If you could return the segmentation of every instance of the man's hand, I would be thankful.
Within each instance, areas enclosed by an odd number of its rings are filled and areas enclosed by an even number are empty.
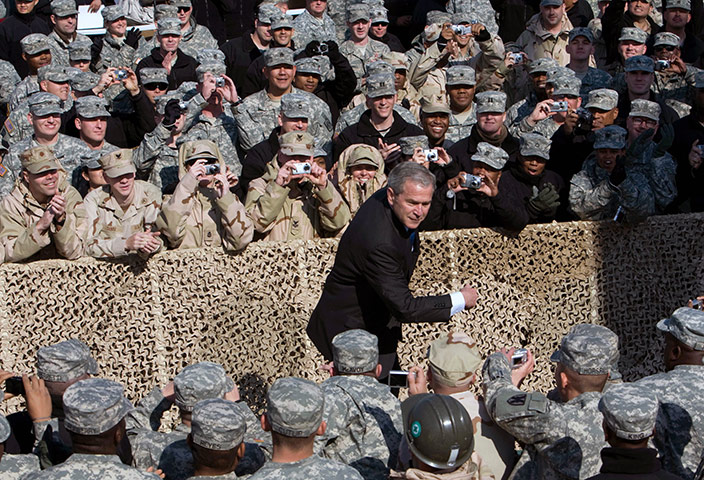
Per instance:
[[[165,385],[161,390],[161,392],[164,398],[172,403],[174,402],[175,398],[175,386],[173,381],[171,381]]]
[[[165,479],[165,474],[162,470],[157,468],[153,466],[146,468],[146,473],[152,473],[156,475],[162,479]]]
[[[136,73],[131,69],[127,67],[123,67],[121,68],[127,72],[127,77],[121,81],[122,84],[126,90],[128,90],[131,96],[134,97],[138,95],[140,90],[139,82]]]
[[[37,222],[36,227],[39,233],[42,234],[46,233],[49,229],[54,219],[54,212],[51,207],[47,207],[43,214]]]
[[[102,5],[102,4],[101,0],[92,0],[92,1],[89,6],[88,11],[90,13],[94,13],[98,12],[98,11]]]
[[[307,178],[311,183],[320,189],[324,189],[327,184],[327,172],[316,163],[314,162],[312,157],[308,158],[308,162],[311,166],[311,172],[308,174],[304,174],[302,178]]]
[[[167,52],[162,61],[162,67],[167,70],[167,75],[171,73],[171,66],[172,62],[176,56],[178,54],[175,52]]]
[[[687,67],[684,61],[679,57],[674,57],[670,59],[670,65],[669,70],[676,74],[681,75],[685,75],[687,71]]]
[[[196,181],[200,181],[198,180],[205,175],[206,164],[206,160],[201,158],[195,161],[191,166],[186,175],[191,175]],[[196,187],[197,189],[197,184]]]
[[[138,232],[130,236],[126,241],[126,250],[131,251],[144,251],[145,247],[147,249],[152,248],[154,244],[153,240],[159,236],[161,232],[154,232],[148,231],[146,232]],[[157,238],[157,249],[160,244]]]
[[[495,197],[498,195],[499,191],[497,183],[493,181],[490,177],[486,176],[482,177],[482,181],[481,185],[477,190],[477,192],[481,192],[490,197]]]
[[[66,204],[65,198],[60,192],[54,195],[49,203],[47,210],[51,210],[53,214],[53,218],[52,221],[60,223],[65,220]]]
[[[576,129],[579,118],[579,115],[573,110],[569,109],[566,115],[565,120],[563,125],[564,131],[568,135],[572,135]]]
[[[47,388],[43,380],[35,376],[30,377],[25,374],[22,376],[25,393],[25,397],[27,410],[33,422],[41,422],[51,419],[52,408],[51,397]]]
[[[289,184],[292,179],[292,171],[294,163],[299,163],[294,160],[290,160],[280,167],[276,177],[275,182],[280,186],[284,187]]]
[[[457,58],[460,53],[460,49],[456,41],[452,40],[448,40],[446,45],[442,52],[443,57],[448,57]]]
[[[697,298],[695,299],[701,303],[704,303],[704,295],[703,295],[695,297]],[[688,308],[692,308],[694,307],[692,299],[691,298],[688,302],[687,306]]]
[[[670,124],[663,124],[660,129],[661,139],[653,152],[653,157],[658,158],[664,156],[672,145],[674,138],[674,127]]]
[[[429,163],[427,160],[423,150],[421,147],[416,147],[410,161],[418,164],[426,168],[429,168]]]
[[[481,34],[483,32],[482,31],[486,30],[485,26],[480,23],[476,23],[471,25],[471,29],[472,33],[473,36],[477,36]]]
[[[476,289],[467,284],[460,291],[464,297],[465,303],[465,309],[473,308],[476,304],[478,299],[478,293]]]
[[[157,231],[153,233],[151,230],[152,226],[148,226],[146,233],[147,235],[145,244],[140,250],[142,253],[151,254],[156,252],[161,246],[161,242],[159,238],[161,233]]]
[[[229,103],[236,103],[239,99],[238,93],[235,85],[232,79],[226,75],[221,76],[224,80],[226,84],[222,87],[218,87],[217,91],[221,93],[223,99]]]
[[[11,372],[0,370],[0,383],[4,382],[8,379],[14,376],[15,375]],[[11,398],[15,395],[13,395],[6,392],[5,391],[4,398],[0,398],[0,402],[1,402],[5,399]]]
[[[228,181],[229,184],[229,188],[233,188],[239,183],[239,179],[231,170],[229,166],[226,166],[226,177]]]
[[[553,100],[545,100],[540,102],[539,102],[529,116],[528,121],[534,125],[540,121],[545,119],[555,114],[557,112],[551,112],[550,108],[553,103]]]
[[[691,167],[696,170],[702,165],[702,152],[699,148],[699,141],[695,140],[692,145],[692,146],[688,155],[688,160]]]
[[[318,367],[318,370],[322,372],[326,372],[330,377],[332,377],[334,372],[333,369],[335,364],[331,361],[326,363],[322,364]]]
[[[452,162],[452,158],[443,147],[436,147],[436,149],[438,153],[438,159],[436,163],[441,166],[446,166]]]
[[[214,176],[214,187],[216,194],[216,198],[221,198],[229,191],[230,187],[226,172],[220,172]]]
[[[527,349],[527,358],[525,363],[511,371],[511,376],[512,384],[519,389],[523,381],[534,369],[535,363],[534,357],[531,351]],[[515,349],[516,348],[503,348],[500,352],[508,359],[509,365],[511,365],[512,359]]]
[[[424,370],[419,366],[412,366],[409,370],[408,379],[409,395],[413,395],[425,393],[428,393],[427,383],[427,379]]]
[[[378,148],[386,164],[392,163],[399,160],[401,155],[401,148],[398,144],[394,143],[390,144],[385,143],[380,137],[378,140]]]

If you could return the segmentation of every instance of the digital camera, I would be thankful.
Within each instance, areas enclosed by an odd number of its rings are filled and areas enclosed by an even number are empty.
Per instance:
[[[115,71],[116,79],[120,81],[125,80],[128,76],[129,75],[127,71],[124,69],[119,69]]]
[[[526,363],[527,360],[528,350],[523,348],[518,348],[520,349],[515,349],[513,354],[511,358],[511,368],[513,369],[517,368]]]
[[[452,25],[451,29],[455,34],[460,35],[471,35],[472,33],[472,29],[471,25]]]
[[[309,174],[311,171],[311,164],[307,162],[300,162],[298,163],[294,163],[293,165],[292,172],[291,170],[292,175],[298,175]]]
[[[655,70],[658,71],[666,70],[666,69],[670,68],[671,64],[672,63],[668,60],[657,60],[655,63]]]
[[[525,58],[523,53],[510,53],[509,56],[516,64],[521,63],[524,61],[524,57]]]
[[[433,149],[426,149],[422,151],[425,156],[426,160],[426,161],[433,162],[437,162],[438,160],[438,154],[437,150]]]
[[[317,55],[324,55],[328,53],[329,49],[329,48],[326,42],[320,42],[320,44],[314,48],[314,53]]]
[[[218,164],[209,164],[205,165],[205,175],[214,175],[219,173],[220,172],[220,168]]]
[[[554,101],[550,107],[550,111],[553,112],[564,112],[568,111],[568,106],[567,101]]]
[[[225,79],[222,77],[216,77],[215,82],[216,87],[220,88],[225,86]]]
[[[478,176],[466,173],[464,179],[461,185],[463,187],[476,190],[482,185],[482,178]]]

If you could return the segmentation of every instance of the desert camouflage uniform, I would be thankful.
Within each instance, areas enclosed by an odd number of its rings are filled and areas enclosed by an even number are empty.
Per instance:
[[[323,13],[323,17],[319,19],[315,17],[306,10],[293,20],[294,31],[295,31],[293,39],[300,48],[304,48],[312,41],[316,40],[320,42],[334,41],[337,42],[338,40],[334,23],[332,19],[327,13]]]
[[[363,478],[352,467],[330,460],[324,459],[315,455],[311,455],[310,457],[296,462],[285,463],[273,462],[266,462],[262,468],[249,478],[249,480],[279,480],[283,479],[292,480],[330,479],[341,480],[360,480]]]
[[[544,28],[540,20],[540,13],[536,14],[527,22],[525,31],[519,36],[516,42],[531,61],[546,57],[555,59],[562,66],[566,66],[569,62],[569,56],[566,51],[566,47],[568,43],[569,32],[573,27],[567,15],[564,15],[562,23],[562,30],[555,36]]]
[[[49,43],[52,59],[52,64],[55,65],[70,66],[68,48],[69,44],[76,41],[83,42],[91,42],[90,38],[77,32],[76,37],[72,42],[66,42],[53,30],[48,36],[48,45]]]
[[[267,138],[278,125],[278,117],[280,110],[280,102],[273,102],[268,95],[266,89],[264,89],[247,97],[234,111],[235,118],[237,125],[240,146],[246,151]],[[323,100],[305,91],[292,87],[292,92],[308,95],[311,101],[312,107],[308,131],[315,139],[316,146],[323,148],[327,151],[330,147],[333,130],[332,119],[329,107]]]
[[[73,454],[66,462],[48,469],[25,476],[23,480],[93,480],[97,478],[104,480],[155,480],[159,478],[155,474],[144,472],[123,464],[117,455]]]
[[[23,181],[19,181],[11,193],[3,199],[0,205],[0,238],[6,262],[17,262],[28,259],[37,255],[37,259],[59,258],[76,259],[83,255],[83,244],[78,229],[78,224],[84,215],[82,198],[78,192],[68,184],[65,174],[59,170],[58,185],[66,200],[66,217],[63,225],[58,227],[53,222],[45,234],[40,234],[36,229],[36,224],[47,208],[37,202],[30,192],[27,184]]]
[[[276,183],[279,167],[276,156],[267,166],[266,174],[250,182],[245,207],[253,222],[256,232],[255,236],[270,241],[306,240],[326,236],[333,236],[350,221],[349,209],[339,193],[329,180],[324,190],[319,189],[306,182],[302,185],[295,184],[283,187]]]
[[[162,199],[160,190],[152,184],[135,179],[134,184],[134,199],[125,212],[110,194],[108,185],[88,193],[84,201],[86,213],[84,240],[87,255],[95,257],[119,257],[133,253],[126,250],[126,240],[133,234],[145,231],[147,226],[154,225],[161,207]],[[140,252],[140,256],[149,256]],[[164,249],[162,244],[159,250]]]
[[[357,84],[356,91],[361,91],[361,81],[365,73],[365,66],[374,60],[378,59],[384,54],[390,52],[388,45],[370,38],[368,42],[363,49],[358,48],[350,39],[342,43],[339,48],[341,54],[345,56],[349,62],[357,78]]]
[[[593,90],[603,88],[607,88],[611,81],[611,76],[606,72],[592,67],[588,67],[588,71],[581,80],[580,96],[585,97]]]
[[[598,166],[595,151],[586,158],[582,170],[572,178],[569,193],[569,201],[570,209],[582,219],[598,220],[613,219],[618,209],[622,208],[622,219],[629,222],[641,220],[646,217],[655,213],[655,199],[647,177],[647,165],[639,164],[627,166],[627,175],[625,180],[616,187],[611,186],[609,182],[610,173]]]
[[[448,13],[464,13],[471,12],[481,24],[485,26],[492,36],[498,35],[498,25],[496,19],[496,14],[491,5],[490,0],[450,0],[446,7]]]
[[[341,114],[335,126],[335,135],[339,135],[344,129],[353,124],[358,123],[363,113],[368,109],[365,102],[363,102],[353,108]],[[407,123],[418,126],[418,119],[407,109],[397,103],[394,106],[394,111],[400,115]]]
[[[325,411],[324,418],[327,423],[325,435],[316,438],[316,448],[323,456],[354,467],[367,480],[379,479],[384,480],[388,477],[389,469],[395,467],[403,426],[399,400],[392,395],[388,387],[372,377],[363,375],[340,375],[329,378],[321,384],[325,397]]]
[[[476,123],[476,108],[473,102],[471,106],[471,112],[462,123],[452,112],[449,117],[449,126],[445,136],[446,140],[449,140],[454,143],[458,142],[460,140],[469,136],[473,127]]]
[[[15,88],[21,81],[21,80],[14,67],[11,63],[4,60],[0,60],[0,105],[4,106],[5,104],[9,103],[12,94]]]
[[[342,152],[338,160],[335,172],[335,179],[337,187],[349,207],[352,218],[365,201],[378,190],[386,186],[387,178],[384,173],[385,165],[383,160],[378,152],[378,165],[374,177],[363,184],[359,184],[348,171],[348,166],[350,162],[351,153],[357,148],[375,149],[373,147],[359,144],[350,146]]]
[[[17,179],[21,170],[20,154],[26,150],[40,145],[33,136],[24,139],[11,146],[2,163],[6,171],[0,178],[0,197],[8,195],[14,187]],[[57,142],[54,145],[48,146],[52,151],[62,167],[66,172],[69,179],[72,178],[74,169],[81,168],[81,162],[80,157],[77,153],[82,147],[83,142],[79,139],[61,134],[59,134]]]
[[[236,149],[238,134],[240,127],[234,117],[229,112],[225,112],[218,117],[214,118],[199,114],[188,129],[184,131],[177,141],[179,147],[183,142],[199,140],[210,140],[216,143],[227,165],[235,175],[239,176],[241,172],[242,168]],[[268,133],[275,128],[276,125],[272,126]]]
[[[5,480],[20,480],[24,474],[28,474],[32,472],[36,472],[40,470],[40,466],[38,457],[32,454],[20,454],[14,455],[8,454],[4,454],[0,463],[0,476]]]
[[[134,150],[133,159],[140,177],[144,179],[148,176],[148,181],[163,190],[165,188],[178,182],[179,178],[178,173],[178,147],[172,147],[167,144],[171,132],[160,123],[152,132],[147,133],[138,147]]]

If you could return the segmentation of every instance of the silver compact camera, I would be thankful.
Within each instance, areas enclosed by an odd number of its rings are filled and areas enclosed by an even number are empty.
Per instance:
[[[205,175],[214,175],[219,173],[220,172],[220,168],[218,164],[209,164],[205,165]]]
[[[523,53],[510,53],[509,56],[516,64],[521,63],[523,62],[525,58]]]
[[[469,25],[452,25],[451,28],[454,33],[458,35],[471,35],[472,33],[472,27]]]
[[[215,82],[216,87],[220,88],[225,86],[225,79],[222,77],[216,77]]]
[[[526,363],[528,356],[528,350],[523,348],[518,348],[520,349],[515,349],[513,354],[511,358],[511,369],[519,368],[519,367]]]
[[[550,107],[550,111],[553,112],[564,112],[568,111],[568,105],[567,101],[557,101],[552,103]]]
[[[127,76],[129,75],[127,71],[124,69],[119,69],[115,71],[115,73],[116,79],[120,81],[124,80],[129,77]]]
[[[477,190],[482,184],[482,178],[478,176],[466,173],[464,177],[463,181],[460,185],[465,188]]]
[[[300,162],[298,163],[294,163],[291,171],[292,175],[297,175],[310,174],[311,170],[311,164],[307,162]]]
[[[671,61],[667,60],[657,60],[655,63],[655,69],[656,71],[660,71],[665,70],[671,67]]]
[[[704,310],[704,306],[701,301],[696,298],[692,298],[691,300],[692,304],[692,308],[698,310]]]
[[[186,111],[188,107],[188,103],[184,101],[179,101],[178,106],[181,111]]]
[[[424,148],[423,153],[425,155],[426,161],[433,162],[437,162],[438,160],[438,154],[437,150],[433,149],[425,149]]]

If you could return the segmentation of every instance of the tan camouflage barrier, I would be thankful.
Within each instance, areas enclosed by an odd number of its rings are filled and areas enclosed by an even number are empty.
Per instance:
[[[135,259],[120,261],[50,261],[0,267],[0,368],[17,372],[33,371],[37,347],[73,337],[86,341],[101,367],[101,375],[123,382],[131,399],[137,400],[154,386],[166,384],[183,366],[202,360],[221,362],[239,385],[243,396],[256,411],[262,407],[266,386],[278,377],[296,375],[322,380],[320,356],[305,335],[305,327],[333,262],[337,240],[307,242],[251,244],[242,254],[228,255],[216,250],[173,251],[158,255],[145,263]],[[477,340],[483,355],[505,346],[524,346],[536,352],[536,370],[526,381],[527,388],[551,389],[553,371],[548,358],[565,332],[580,321],[604,324],[618,333],[621,340],[621,370],[626,379],[635,379],[660,369],[661,339],[655,329],[655,323],[704,289],[704,214],[657,217],[632,228],[608,222],[580,222],[529,226],[514,240],[487,229],[438,232],[422,235],[422,254],[411,285],[416,294],[449,293],[468,283],[476,286],[480,294],[478,307],[455,316],[445,324],[404,325],[405,341],[400,350],[402,367],[423,362],[428,342],[449,328],[466,330]],[[11,411],[19,406],[17,401],[9,403]]]

